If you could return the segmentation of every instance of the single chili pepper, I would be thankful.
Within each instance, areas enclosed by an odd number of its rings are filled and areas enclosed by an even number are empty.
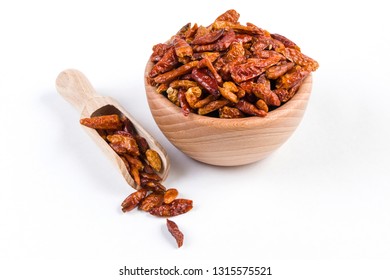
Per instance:
[[[148,212],[152,209],[161,205],[162,205],[164,195],[160,193],[151,193],[148,195],[139,203],[139,207],[138,207],[140,210]]]
[[[175,36],[174,40],[173,38],[173,43],[176,56],[180,58],[182,58],[186,56],[192,56],[193,52],[192,47],[183,39],[178,36]]]
[[[180,106],[182,110],[182,112],[184,116],[188,116],[191,111],[191,109],[186,98],[185,91],[184,89],[180,88],[178,91],[178,95],[177,95]]]
[[[177,78],[183,75],[191,72],[193,68],[197,66],[198,62],[199,61],[192,61],[179,67],[175,69],[165,73],[161,74],[154,78],[154,82],[159,83],[157,84],[165,83],[169,83],[176,79]]]
[[[206,57],[199,61],[198,68],[206,67],[211,73],[213,77],[214,77],[217,82],[218,85],[222,86],[223,82],[222,78],[218,73],[212,63],[208,56],[206,56]]]
[[[122,210],[123,212],[127,212],[133,210],[139,204],[142,199],[146,197],[147,193],[147,190],[143,189],[141,189],[131,194],[122,202],[121,207],[122,205]]]
[[[175,200],[178,195],[178,193],[177,189],[173,188],[171,188],[167,190],[164,194],[163,200],[165,204],[169,204]]]
[[[183,233],[181,232],[176,223],[172,221],[167,219],[167,226],[168,230],[175,239],[179,248],[183,245],[184,237]]]
[[[81,124],[90,128],[97,129],[103,129],[108,130],[115,129],[113,130],[119,129],[123,126],[122,122],[117,114],[111,114],[113,115],[94,116],[96,117],[86,118],[80,119],[80,124]]]
[[[281,42],[282,42],[285,47],[289,48],[293,48],[300,52],[300,48],[293,42],[289,39],[282,35],[278,34],[271,34],[271,36],[272,38]]]
[[[247,114],[257,116],[264,117],[268,114],[264,111],[259,109],[254,105],[246,101],[242,100],[240,100],[236,105],[235,103],[236,108]]]
[[[157,45],[153,46],[153,52],[150,58],[152,62],[156,63],[161,60],[161,59],[169,48],[173,47],[169,45],[164,43],[159,43],[161,44],[155,44]]]
[[[220,94],[218,87],[218,84],[216,79],[210,75],[209,75],[207,70],[203,68],[199,69],[195,68],[192,71],[192,77],[198,84],[215,97],[218,97]]]
[[[154,77],[158,75],[169,71],[173,69],[177,66],[178,62],[177,56],[176,56],[174,47],[167,50],[167,51],[161,59],[154,65],[149,74],[149,77]]]
[[[228,10],[219,16],[217,17],[215,21],[229,21],[227,22],[237,23],[240,16],[240,14],[236,11],[233,9],[229,9],[231,10]]]
[[[184,199],[175,199],[169,204],[164,204],[160,206],[154,208],[149,211],[149,213],[155,216],[162,217],[171,217],[183,214],[189,211],[193,208],[193,205],[192,200]]]

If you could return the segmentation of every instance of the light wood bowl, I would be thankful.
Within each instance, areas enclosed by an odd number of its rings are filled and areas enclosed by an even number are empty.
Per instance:
[[[198,161],[216,166],[237,166],[252,163],[264,159],[281,146],[293,133],[298,126],[304,114],[310,95],[312,87],[312,74],[308,76],[294,97],[282,106],[268,113],[267,117],[250,117],[239,119],[222,119],[198,115],[191,112],[186,118],[182,113],[181,109],[168,100],[165,96],[157,93],[154,87],[147,83],[146,78],[154,63],[148,61],[145,71],[145,88],[148,102],[153,118],[162,132],[172,144],[185,154]]]

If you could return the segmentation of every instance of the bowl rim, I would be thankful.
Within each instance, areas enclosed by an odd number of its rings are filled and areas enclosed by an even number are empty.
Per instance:
[[[147,78],[153,64],[149,59],[145,68],[144,78],[144,82],[147,98],[149,103],[150,94],[155,94],[154,98],[158,100],[171,114],[180,115],[184,121],[185,120],[196,122],[202,125],[214,127],[234,128],[241,127],[245,128],[249,127],[266,126],[274,121],[283,119],[290,115],[292,111],[297,110],[302,111],[306,106],[310,97],[312,89],[313,78],[311,73],[306,77],[296,94],[288,101],[277,108],[267,113],[266,117],[251,116],[243,118],[227,119],[213,117],[201,115],[195,113],[191,113],[187,116],[183,115],[180,107],[177,106],[161,94],[157,93],[156,88],[148,83]]]

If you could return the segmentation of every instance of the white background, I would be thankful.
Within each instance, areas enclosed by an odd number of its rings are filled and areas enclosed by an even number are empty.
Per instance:
[[[273,266],[274,279],[330,279],[359,279],[364,276],[374,279],[389,279],[390,272],[384,268],[390,263],[390,142],[389,37],[385,28],[390,23],[385,1],[225,1],[142,1],[138,2],[128,1],[19,1],[0,1],[0,120],[1,124],[0,153],[0,275],[2,279],[20,279],[24,276],[39,276],[43,279],[61,279],[66,276],[75,279],[119,279],[118,270],[125,265],[132,267],[139,265],[146,267],[171,266],[211,268],[215,265],[242,265]],[[273,33],[282,34],[296,42],[304,53],[320,62],[320,68],[315,72],[312,96],[302,123],[290,139],[266,160],[250,165],[232,168],[214,167],[199,163],[185,156],[167,141],[152,119],[146,100],[143,83],[144,67],[154,44],[165,41],[187,22],[209,25],[218,15],[232,7],[241,14],[241,23],[251,22]],[[178,250],[165,227],[165,221],[139,211],[123,214],[119,205],[132,190],[79,125],[79,113],[61,98],[54,87],[57,74],[68,68],[80,69],[86,75],[100,94],[114,97],[156,137],[167,150],[172,160],[171,172],[164,185],[178,188],[182,196],[194,200],[194,210],[174,219],[185,234],[185,245]]]

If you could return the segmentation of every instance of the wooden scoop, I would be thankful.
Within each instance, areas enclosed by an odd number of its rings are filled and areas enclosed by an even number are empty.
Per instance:
[[[59,74],[56,80],[56,87],[61,96],[77,109],[81,114],[80,118],[85,118],[104,115],[116,114],[127,117],[134,125],[139,135],[146,139],[151,149],[157,151],[161,158],[163,167],[159,174],[163,182],[168,174],[170,166],[170,162],[167,154],[163,147],[122,107],[119,103],[112,98],[98,95],[84,74],[77,70],[70,69],[64,71]],[[98,133],[95,129],[82,126],[95,142],[119,169],[119,170],[129,185],[136,189],[140,188],[134,181],[128,172],[121,158],[116,153]]]

